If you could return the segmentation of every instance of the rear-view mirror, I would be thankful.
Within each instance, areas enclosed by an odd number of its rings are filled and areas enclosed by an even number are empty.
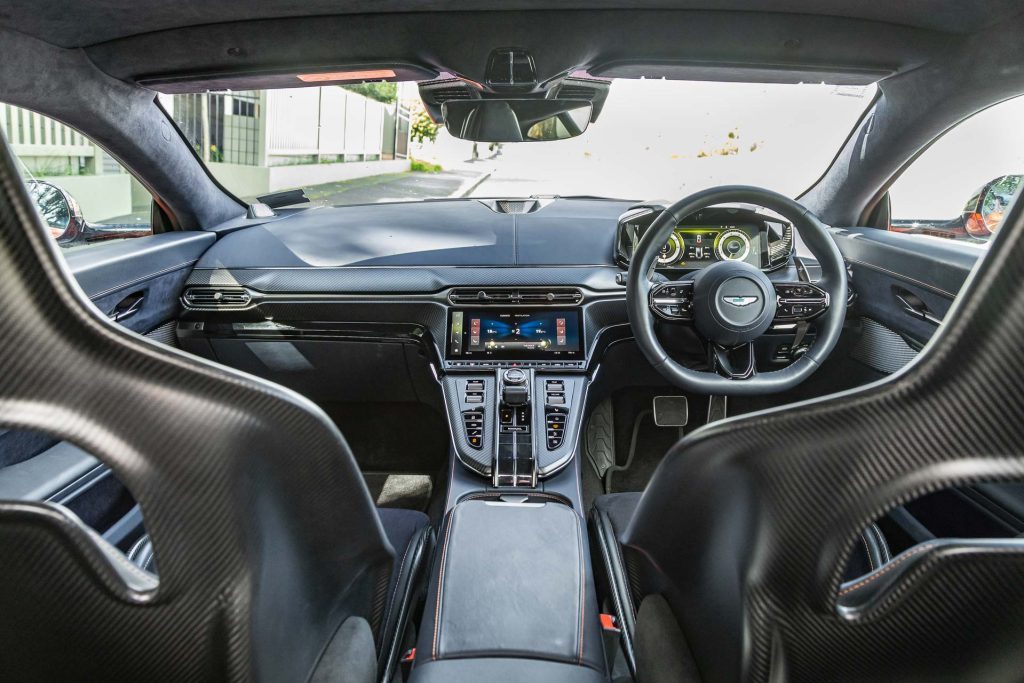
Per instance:
[[[454,137],[477,142],[499,142],[550,141],[576,137],[586,130],[591,118],[592,106],[590,102],[581,100],[545,99],[508,99],[504,100],[467,100],[447,102],[442,107],[445,125]]]

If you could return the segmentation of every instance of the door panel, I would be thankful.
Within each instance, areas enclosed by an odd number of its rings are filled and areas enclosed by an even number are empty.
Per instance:
[[[101,312],[131,330],[145,334],[176,318],[179,310],[179,296],[191,268],[216,239],[215,234],[195,231],[166,233],[66,252],[66,262],[85,293]]]
[[[942,239],[900,234],[869,228],[834,229],[833,236],[849,266],[851,277],[851,287],[856,294],[856,312],[901,336],[910,346],[919,349],[929,340],[946,314],[978,258],[985,254],[984,248],[971,244]]]

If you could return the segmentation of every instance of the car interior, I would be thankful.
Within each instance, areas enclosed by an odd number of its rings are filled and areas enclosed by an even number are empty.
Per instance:
[[[414,682],[1024,681],[1024,355],[1024,144],[1014,98],[1024,94],[1024,7],[1014,0],[761,0],[602,0],[474,2],[199,2],[0,0],[0,428],[0,679],[7,681],[125,680]],[[272,115],[267,92],[296,103],[310,85],[321,116],[347,86],[398,84],[392,158],[320,158],[266,168],[267,177],[410,162],[421,123],[461,150],[491,150],[456,191],[333,204],[307,189],[237,190],[232,179],[257,177],[227,146],[245,120],[268,151],[301,121]],[[713,181],[669,182],[675,160],[622,151],[655,113],[696,139],[679,104],[700,113],[710,102],[616,97],[679,83],[751,86],[742,93],[826,93],[835,109],[814,110],[811,96],[775,110],[752,99],[744,116],[788,129],[791,151],[730,131],[723,145],[677,162],[714,168]],[[504,167],[534,152],[537,177],[569,153],[621,167],[621,194],[532,191]],[[94,220],[103,182],[132,196],[122,219]],[[214,102],[229,102],[222,129],[195,133],[187,118]],[[802,190],[749,179],[787,177],[802,163],[798,143],[814,153]],[[920,176],[920,203],[957,207],[942,215],[912,208],[899,192]],[[54,166],[87,138],[98,152],[65,174]],[[729,161],[773,154],[757,175],[730,172]],[[412,174],[372,182],[439,183],[449,176]],[[836,128],[835,144],[821,142],[813,122]],[[596,147],[599,134],[619,138],[607,154]],[[334,128],[314,124],[321,151]],[[973,124],[981,143],[955,142]],[[969,152],[941,156],[954,142]]]

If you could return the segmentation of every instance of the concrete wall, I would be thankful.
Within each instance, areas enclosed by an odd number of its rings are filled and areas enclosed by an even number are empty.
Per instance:
[[[59,176],[43,177],[38,180],[49,182],[60,187],[77,200],[86,220],[90,222],[102,222],[111,218],[132,213],[132,178],[127,174],[111,174],[103,175]]]
[[[387,161],[377,161],[261,167],[212,162],[207,164],[215,178],[231,192],[243,199],[250,199],[265,193],[325,183],[342,181],[383,174],[409,171],[409,159]]]

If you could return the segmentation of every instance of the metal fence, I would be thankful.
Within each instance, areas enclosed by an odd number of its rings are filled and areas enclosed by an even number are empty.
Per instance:
[[[22,108],[0,103],[0,127],[16,155],[20,157],[37,157],[51,159],[53,163],[64,167],[51,169],[51,174],[78,174],[82,169],[69,167],[77,162],[78,166],[84,166],[88,160],[96,155],[96,149],[86,137],[74,130],[52,119]]]

